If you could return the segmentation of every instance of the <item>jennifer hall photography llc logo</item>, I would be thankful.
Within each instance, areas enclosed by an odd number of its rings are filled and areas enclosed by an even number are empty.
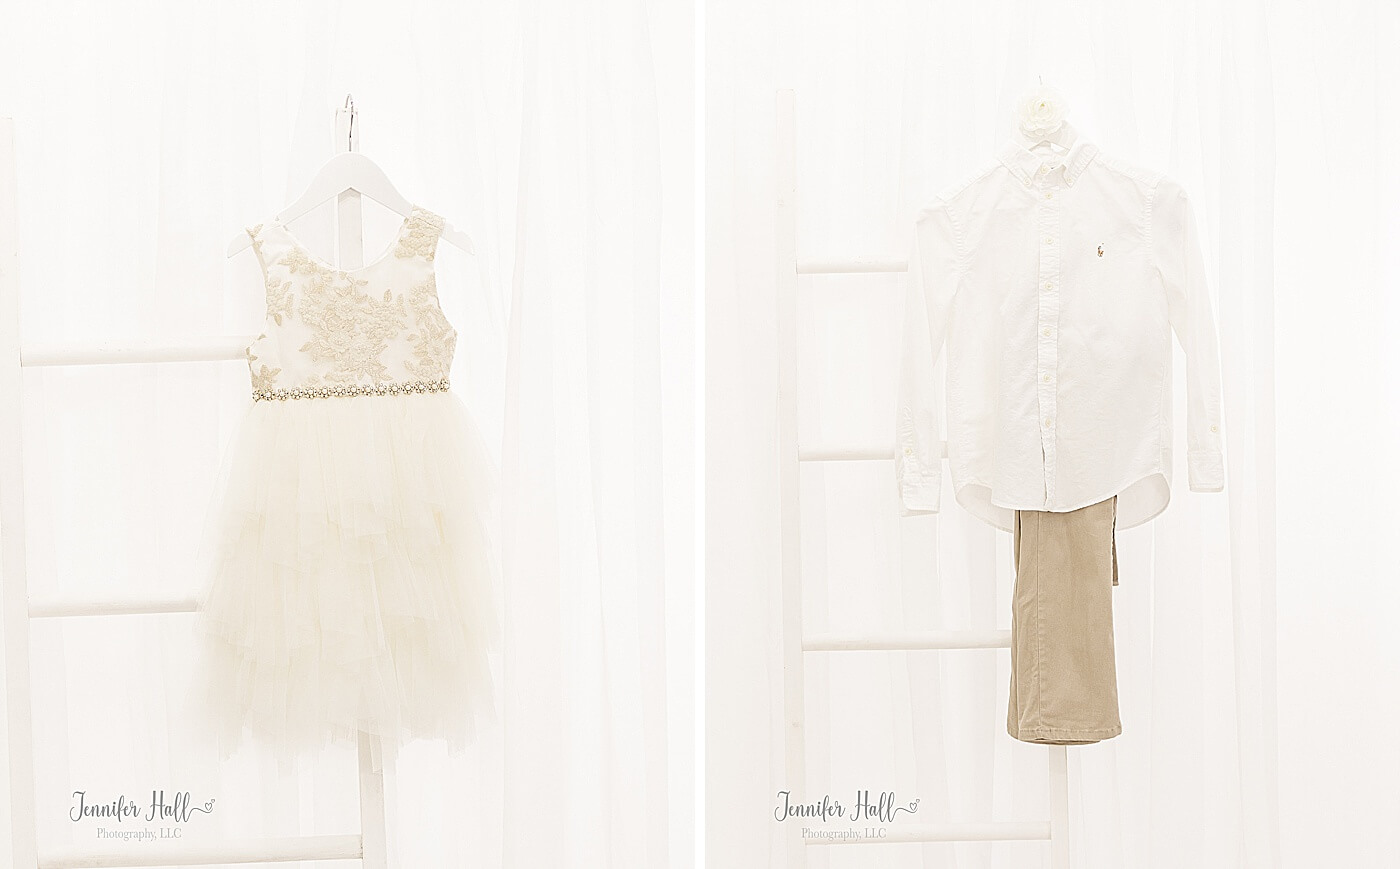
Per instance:
[[[869,790],[857,790],[853,803],[848,807],[829,794],[823,795],[819,801],[808,803],[794,802],[790,791],[778,791],[774,817],[779,822],[808,822],[802,826],[802,837],[814,839],[881,839],[886,837],[887,831],[884,825],[899,820],[901,813],[915,814],[920,800],[915,799],[906,803],[898,801],[894,792],[880,792],[873,800]],[[841,825],[837,826],[811,826],[816,823]]]
[[[68,817],[76,823],[92,820],[100,822],[95,829],[95,838],[133,841],[153,841],[159,839],[177,839],[183,836],[183,825],[195,817],[212,813],[215,801],[211,798],[196,804],[188,791],[168,793],[163,790],[152,790],[149,802],[138,802],[123,795],[104,801],[99,801],[85,791],[74,791]],[[158,827],[146,826],[158,822]]]

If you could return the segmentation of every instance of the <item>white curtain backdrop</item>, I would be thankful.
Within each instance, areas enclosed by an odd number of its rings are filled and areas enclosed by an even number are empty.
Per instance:
[[[937,3],[879,0],[867,3],[713,0],[707,4],[707,690],[707,849],[712,866],[785,866],[776,795],[783,788],[778,526],[774,240],[775,88],[796,90],[798,256],[905,255],[913,210],[991,156],[1012,131],[1014,101],[1043,79],[1066,95],[1075,127],[1109,153],[1178,178],[1195,197],[1221,336],[1227,441],[1227,493],[1190,494],[1179,466],[1172,506],[1156,522],[1118,533],[1121,584],[1114,590],[1122,736],[1070,751],[1072,864],[1078,867],[1301,867],[1395,864],[1400,760],[1386,724],[1395,719],[1400,656],[1391,638],[1397,595],[1387,494],[1400,482],[1393,446],[1397,421],[1397,172],[1388,147],[1397,134],[1392,98],[1400,20],[1389,5],[1370,3]],[[850,806],[858,788],[921,800],[915,822],[1047,819],[1046,748],[1014,742],[1005,732],[1008,659],[1004,652],[872,653],[807,657],[808,783],[800,803],[831,795]],[[807,465],[800,479],[807,630],[859,632],[1009,627],[1011,537],[972,520],[945,492],[939,517],[899,519],[891,462]],[[799,282],[800,440],[809,447],[892,444],[903,276],[802,277]],[[810,847],[811,867],[1048,867],[1043,843]]]
[[[474,236],[474,258],[444,243],[438,258],[440,298],[460,336],[452,380],[494,446],[501,467],[504,649],[495,662],[502,722],[457,759],[439,742],[416,742],[397,759],[388,779],[391,866],[689,867],[692,848],[694,513],[693,11],[682,4],[629,0],[606,3],[253,3],[6,4],[0,31],[0,113],[17,119],[23,343],[256,335],[264,313],[259,273],[250,251],[225,261],[228,241],[290,203],[333,151],[333,111],[351,93],[360,112],[361,146],[403,193]],[[24,403],[29,577],[34,598],[193,595],[198,580],[189,571],[217,463],[248,400],[247,366],[234,363],[28,369]],[[216,799],[216,811],[186,825],[184,841],[352,833],[359,830],[354,748],[328,749],[287,778],[251,749],[220,765],[179,717],[178,688],[192,678],[192,615],[36,620],[32,640],[40,849],[98,847],[93,823],[68,820],[75,790],[107,803],[121,794],[144,806],[154,789]],[[398,217],[366,199],[365,251],[377,251]],[[333,204],[302,220],[301,235],[332,253]]]

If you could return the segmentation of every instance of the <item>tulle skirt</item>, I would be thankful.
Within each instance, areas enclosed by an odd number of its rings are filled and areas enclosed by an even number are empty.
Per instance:
[[[467,408],[450,392],[263,401],[253,403],[226,454],[199,549],[205,580],[199,596],[197,684],[191,698],[222,759],[228,757],[251,735],[286,768],[300,755],[368,732],[387,750],[419,738],[444,739],[455,754],[474,738],[482,720],[495,717],[489,654],[498,644],[496,557],[494,553],[494,466]]]

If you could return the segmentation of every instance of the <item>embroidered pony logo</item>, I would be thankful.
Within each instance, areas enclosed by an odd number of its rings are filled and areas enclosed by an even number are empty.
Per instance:
[[[1104,253],[1103,245],[1101,243],[1097,248],[1097,257],[1103,257]]]

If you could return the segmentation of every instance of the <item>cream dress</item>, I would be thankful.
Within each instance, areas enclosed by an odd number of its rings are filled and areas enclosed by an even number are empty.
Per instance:
[[[205,583],[199,596],[200,680],[196,695],[223,758],[251,735],[286,768],[297,756],[364,731],[381,737],[387,749],[417,738],[441,738],[456,753],[472,738],[482,717],[494,717],[488,653],[498,641],[492,521],[494,466],[467,408],[448,386],[456,335],[437,302],[433,259],[444,221],[425,209],[414,207],[389,249],[361,269],[337,270],[311,254],[276,220],[247,229],[265,277],[267,312],[264,330],[247,349],[253,400],[223,461],[200,551]]]

